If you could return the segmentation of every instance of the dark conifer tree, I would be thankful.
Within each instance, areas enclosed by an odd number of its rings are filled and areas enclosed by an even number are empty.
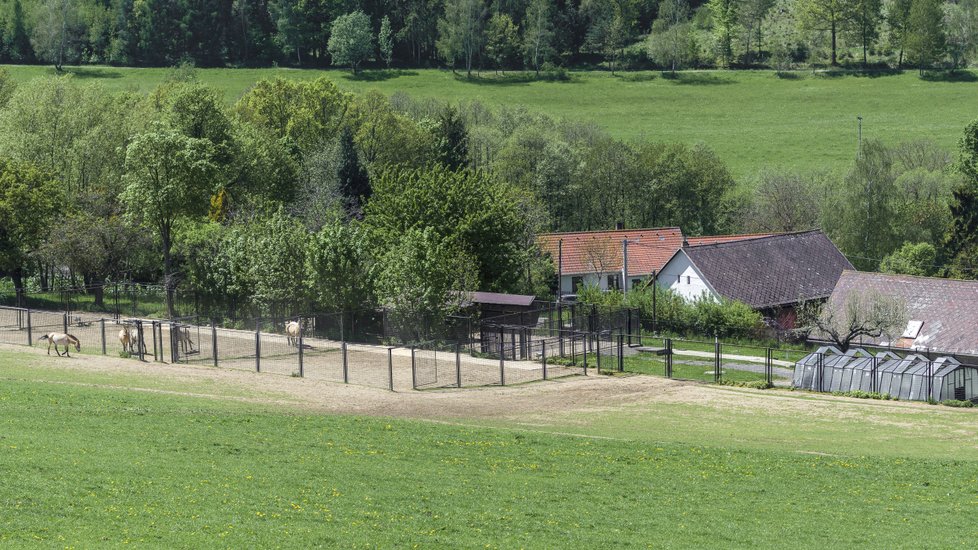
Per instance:
[[[349,127],[344,127],[340,137],[340,161],[337,174],[338,178],[338,186],[344,210],[348,219],[362,219],[364,206],[372,193],[368,174],[360,161],[353,138],[353,134]]]
[[[438,160],[447,167],[456,170],[466,167],[469,162],[468,130],[456,107],[448,106],[441,113],[437,129],[439,143]]]

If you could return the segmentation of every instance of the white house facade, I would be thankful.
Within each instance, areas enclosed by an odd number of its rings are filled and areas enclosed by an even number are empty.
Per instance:
[[[663,268],[659,274],[657,280],[658,287],[671,289],[688,301],[692,301],[704,297],[719,299],[720,295],[716,292],[693,263],[688,254],[683,250],[679,250]]]

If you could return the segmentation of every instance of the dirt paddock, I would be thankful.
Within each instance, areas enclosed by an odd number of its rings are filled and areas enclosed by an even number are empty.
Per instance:
[[[653,376],[574,376],[556,380],[511,386],[419,391],[407,390],[393,392],[379,388],[311,378],[301,378],[198,365],[155,363],[108,356],[74,355],[70,358],[47,356],[45,349],[5,344],[0,344],[0,350],[24,355],[23,366],[60,370],[59,383],[91,385],[239,401],[313,412],[428,419],[530,422],[559,415],[586,418],[588,414],[620,410],[645,404],[689,404],[721,409],[745,409],[761,413],[802,414],[840,418],[864,418],[872,411],[896,407],[907,413],[934,411],[929,405],[905,402],[871,402],[828,396],[772,390],[762,391],[714,386],[696,382],[671,380]],[[104,374],[106,382],[93,381],[89,374]],[[79,381],[71,382],[71,372],[79,373]],[[825,408],[825,401],[834,401],[836,406]]]

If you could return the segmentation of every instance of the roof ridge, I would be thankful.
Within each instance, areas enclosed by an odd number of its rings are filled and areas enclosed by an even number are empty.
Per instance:
[[[658,231],[677,230],[681,232],[681,228],[677,226],[669,226],[667,227],[639,228],[640,229],[614,229],[594,230],[563,232],[557,232],[541,233],[536,236],[539,237],[562,236],[575,235],[586,235],[602,233],[620,233],[635,232]]]
[[[698,245],[689,248],[696,248],[698,249],[710,247],[721,247],[726,246],[731,247],[739,245],[746,245],[755,243],[759,241],[778,238],[789,237],[794,237],[809,234],[819,233],[824,235],[823,231],[819,229],[812,229],[803,231],[789,232],[770,234],[759,234],[762,235],[752,239],[743,239],[720,242]]]
[[[860,276],[870,276],[881,277],[891,279],[906,279],[940,281],[971,284],[978,285],[978,280],[970,279],[943,277],[927,276],[904,274],[889,273],[869,271],[851,270],[843,270],[842,276],[846,276],[847,272]]]

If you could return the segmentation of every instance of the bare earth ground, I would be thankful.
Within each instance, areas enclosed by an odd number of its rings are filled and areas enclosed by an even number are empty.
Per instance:
[[[506,420],[529,424],[535,416],[542,420],[570,413],[585,413],[577,418],[586,419],[588,414],[626,409],[645,404],[694,405],[726,410],[785,415],[807,415],[893,424],[884,413],[892,411],[909,414],[938,412],[934,407],[922,403],[869,401],[773,390],[762,391],[714,386],[696,382],[671,380],[653,376],[579,376],[514,386],[393,392],[377,388],[326,381],[195,365],[175,365],[106,356],[76,355],[69,358],[44,355],[46,349],[0,344],[0,350],[36,356],[36,360],[27,359],[27,368],[56,369],[66,375],[61,382],[171,393],[284,406],[325,413],[436,419]],[[106,383],[71,380],[71,373],[106,375]],[[825,401],[833,402],[834,406],[826,407]]]

